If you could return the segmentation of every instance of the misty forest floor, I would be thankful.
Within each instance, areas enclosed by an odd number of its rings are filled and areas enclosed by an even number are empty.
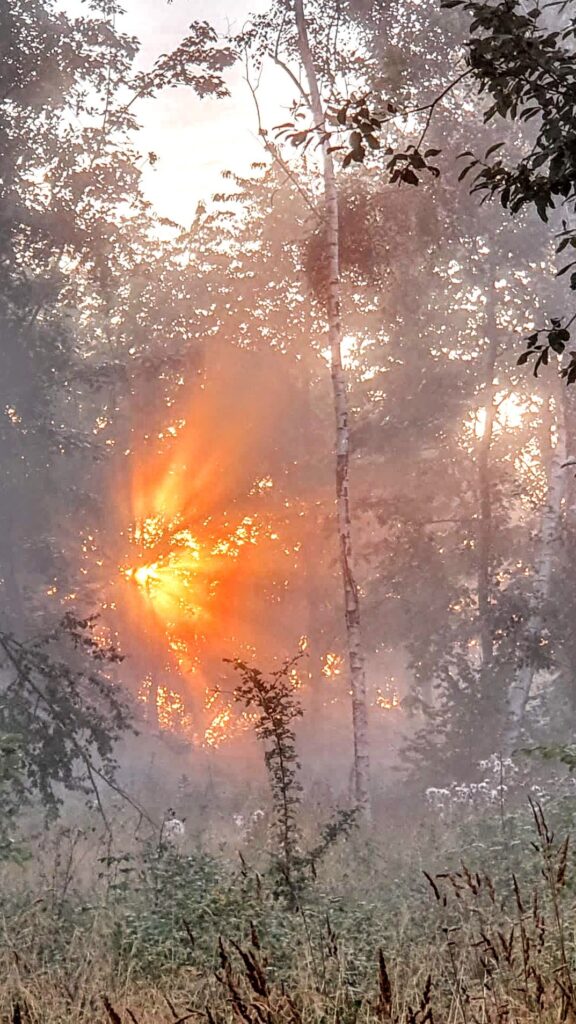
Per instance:
[[[572,816],[571,800],[546,800],[544,813],[524,797],[511,806],[454,805],[430,810],[405,805],[400,812],[383,804],[372,830],[356,830],[336,841],[315,866],[288,886],[273,845],[268,806],[234,819],[226,830],[216,814],[201,840],[188,834],[177,844],[158,840],[117,810],[113,835],[79,809],[46,832],[40,830],[20,861],[2,866],[2,932],[0,999],[3,1020],[18,1022],[111,1022],[115,1024],[204,1020],[211,1024],[233,1020],[245,1024],[403,1022],[410,1024],[503,1022],[519,1020],[573,1021],[576,1008],[573,856],[567,838]],[[302,802],[301,845],[313,840],[319,809]]]

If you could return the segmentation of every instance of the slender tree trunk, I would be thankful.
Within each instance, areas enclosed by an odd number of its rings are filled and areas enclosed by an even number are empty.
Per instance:
[[[573,527],[576,523],[576,448],[574,442],[576,435],[576,420],[574,414],[574,404],[569,399],[569,389],[564,389],[563,396],[564,418],[565,422],[567,455],[566,460],[568,464],[565,471],[567,475],[566,485],[566,517],[568,525]]]
[[[489,338],[486,372],[486,393],[484,429],[479,443],[478,458],[479,523],[478,538],[477,585],[478,613],[482,668],[483,674],[489,669],[493,655],[493,636],[490,595],[491,582],[492,514],[492,493],[490,473],[490,458],[496,412],[494,375],[498,344],[495,316],[495,305],[494,288],[492,283],[488,300],[487,317],[487,326]]]
[[[20,635],[31,624],[27,620],[25,605],[20,582],[17,571],[15,555],[18,550],[18,543],[13,514],[9,512],[4,521],[4,536],[0,559],[0,571],[3,576],[3,604],[2,615],[4,627]]]
[[[567,475],[563,465],[566,461],[566,434],[565,407],[561,396],[557,395],[555,423],[557,432],[556,446],[552,451],[549,467],[546,499],[542,510],[537,552],[535,557],[532,608],[526,630],[526,653],[510,692],[509,703],[509,746],[513,748],[522,730],[527,705],[530,698],[536,670],[531,651],[540,641],[545,630],[543,607],[549,599],[552,575],[557,555],[562,523],[562,506],[566,491]]]
[[[317,547],[318,525],[309,515],[309,522],[302,538],[302,558],[301,562],[304,585],[304,633],[307,639],[305,668],[311,681],[310,708],[313,727],[320,721],[325,685],[325,680],[321,674],[322,636],[322,593],[318,582]],[[313,409],[314,405],[310,372],[309,368],[304,368],[301,383],[302,404],[299,452],[298,458],[300,465],[305,465],[310,456],[310,440],[314,433],[315,426]],[[304,479],[300,478],[299,485],[305,492],[306,473]]]
[[[336,425],[336,498],[345,608],[345,615],[351,686],[354,742],[354,767],[356,798],[366,817],[370,817],[370,771],[365,666],[360,624],[360,611],[358,590],[354,574],[349,491],[350,442],[348,400],[345,376],[342,364],[342,337],[338,193],[333,159],[326,140],[322,146],[328,275],[326,302],[330,349],[331,374]],[[316,126],[321,130],[325,119],[315,66],[309,44],[303,4],[303,0],[295,0],[295,12],[300,54],[308,85],[311,111]]]

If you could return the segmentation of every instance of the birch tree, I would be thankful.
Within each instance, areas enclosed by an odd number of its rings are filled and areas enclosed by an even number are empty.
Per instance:
[[[482,434],[479,445],[477,462],[478,470],[479,523],[478,540],[477,590],[480,640],[482,664],[482,671],[486,672],[492,663],[493,653],[493,635],[491,619],[490,595],[491,583],[492,511],[492,493],[490,469],[490,457],[497,411],[496,398],[495,370],[498,348],[495,318],[495,290],[493,282],[489,289],[487,299],[487,327],[490,335],[486,363],[486,392],[485,417]]]
[[[356,799],[366,815],[370,814],[370,769],[365,664],[361,632],[359,592],[354,570],[350,499],[350,435],[348,395],[342,357],[343,334],[341,308],[340,253],[338,192],[334,162],[328,139],[323,132],[321,144],[327,273],[326,310],[330,355],[330,367],[335,418],[336,484],[337,512],[352,704],[354,747],[354,772]],[[310,111],[316,128],[321,130],[325,124],[325,114],[315,65],[309,42],[303,0],[295,0],[295,16],[298,38],[298,47],[308,86]]]
[[[341,247],[338,187],[322,90],[322,82],[326,75],[325,62],[321,71],[314,54],[325,25],[315,24],[314,40],[310,36],[303,0],[295,0],[294,5],[279,0],[266,15],[256,16],[246,30],[233,40],[236,50],[244,52],[247,83],[254,101],[259,133],[266,151],[286,180],[291,182],[312,213],[322,238],[321,264],[323,316],[326,323],[335,421],[335,478],[337,523],[345,615],[346,639],[352,707],[354,747],[354,787],[356,800],[365,818],[370,818],[370,769],[365,659],[361,632],[359,592],[354,565],[350,499],[350,432],[348,390],[342,354],[343,330],[341,311]],[[310,143],[318,139],[321,167],[319,188],[311,164],[297,168],[286,157],[280,142],[275,141],[264,125],[258,94],[258,83],[264,61],[271,61],[285,73],[292,89],[296,88],[298,116],[311,116],[311,127],[303,132],[293,132],[292,141],[296,146],[298,136],[304,136]],[[338,64],[340,54],[328,30],[325,34]],[[330,66],[329,76],[332,83],[336,70]],[[326,12],[326,25],[330,22],[330,12]]]
[[[556,435],[555,447],[550,452],[546,496],[541,513],[537,546],[534,562],[533,590],[531,600],[531,607],[526,627],[522,660],[510,690],[509,706],[508,746],[514,747],[523,729],[527,707],[531,696],[538,667],[538,662],[535,656],[538,646],[546,642],[545,608],[551,596],[551,584],[553,571],[558,555],[561,536],[563,504],[567,487],[566,460],[566,430],[564,401],[557,394],[554,403],[555,415],[549,417],[547,427],[550,442],[553,429]]]

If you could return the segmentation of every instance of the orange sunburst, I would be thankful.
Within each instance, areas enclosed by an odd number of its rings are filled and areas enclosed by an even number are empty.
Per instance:
[[[271,426],[284,411],[287,399],[285,381],[279,373],[268,370],[257,393],[267,397],[255,409],[253,397],[238,389],[238,366],[218,371],[218,386],[208,389],[199,382],[187,408],[169,411],[172,421],[134,448],[130,458],[131,474],[123,483],[125,499],[120,508],[124,549],[119,555],[115,605],[123,621],[124,644],[141,679],[151,671],[172,694],[178,676],[186,680],[187,704],[195,704],[197,720],[210,718],[206,734],[214,744],[222,732],[234,725],[224,700],[211,709],[205,696],[223,677],[223,658],[285,656],[278,643],[291,644],[291,636],[273,636],[276,611],[279,620],[301,545],[294,531],[302,529],[301,521],[291,524],[287,504],[277,493],[274,475],[283,471],[282,455],[276,450],[278,431]]]

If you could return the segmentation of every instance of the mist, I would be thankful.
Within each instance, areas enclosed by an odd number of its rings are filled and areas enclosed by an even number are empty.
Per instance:
[[[571,8],[525,10],[504,0],[291,1],[181,5],[11,0],[0,5],[0,803],[1,1013],[11,1024],[143,1024],[206,1018],[209,1024],[453,1024],[572,1021],[576,1013],[571,834],[574,803],[576,500],[573,317],[576,179]]]

